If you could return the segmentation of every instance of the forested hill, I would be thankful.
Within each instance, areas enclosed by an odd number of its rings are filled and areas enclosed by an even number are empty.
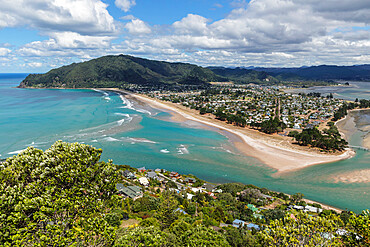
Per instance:
[[[344,66],[328,65],[324,65],[307,67],[293,68],[252,68],[256,71],[261,71],[265,72],[282,80],[297,78],[305,80],[349,80],[370,81],[370,64],[365,65]]]
[[[138,84],[188,84],[192,85],[197,84],[201,84],[214,81],[227,81],[226,78],[216,75],[210,70],[196,65],[183,63],[173,63],[151,60],[125,55],[114,56],[110,55],[80,63],[75,63],[52,70],[44,74],[31,74],[24,79],[19,87],[54,87],[77,88],[106,87],[119,87],[123,84],[127,83]]]

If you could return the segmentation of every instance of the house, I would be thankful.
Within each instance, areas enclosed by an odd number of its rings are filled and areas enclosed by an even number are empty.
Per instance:
[[[254,229],[258,231],[260,230],[260,227],[258,225],[251,223],[250,222],[247,226],[247,229],[250,230]]]
[[[192,200],[192,199],[195,195],[188,193],[187,194],[187,198],[188,200]]]
[[[184,181],[186,183],[194,184],[196,181],[196,179],[194,178],[185,178]]]
[[[137,169],[139,173],[140,172],[145,172],[146,170],[146,168],[144,167],[139,168]]]
[[[134,179],[137,177],[129,170],[125,170],[123,173],[124,176],[129,179]]]
[[[246,222],[238,219],[235,219],[233,222],[232,226],[237,228],[242,227],[246,224]]]
[[[139,180],[140,184],[145,185],[143,186],[148,186],[149,184],[149,182],[147,178],[145,177],[140,177]]]
[[[265,199],[272,201],[273,199],[273,197],[268,195],[262,194],[262,197]]]
[[[307,205],[306,207],[305,205],[304,211],[309,212],[317,213],[321,213],[322,211],[322,209],[320,208],[315,207]]]
[[[151,171],[147,173],[146,176],[147,178],[152,179],[157,179],[158,177],[156,172]]]
[[[143,196],[143,194],[141,188],[137,186],[129,186],[127,187],[122,184],[116,184],[116,188],[118,192],[118,194],[127,198],[128,197],[133,199],[134,200],[135,200]]]
[[[311,124],[307,124],[305,127],[305,129],[312,129],[315,127]]]
[[[208,184],[210,183],[207,183],[203,184],[202,188],[208,191],[212,191],[211,192],[216,188],[216,185]]]
[[[170,175],[171,178],[173,178],[177,179],[181,177],[179,174],[180,173],[175,172],[171,172]]]
[[[218,193],[222,193],[223,192],[222,189],[217,189],[212,192]]]
[[[294,205],[290,205],[289,204],[288,209],[303,210],[305,208],[302,206]]]

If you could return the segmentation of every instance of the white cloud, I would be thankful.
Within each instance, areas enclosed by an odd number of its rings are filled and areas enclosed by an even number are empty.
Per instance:
[[[127,12],[131,9],[130,8],[136,5],[136,1],[134,0],[115,0],[115,5],[119,8],[126,12]]]
[[[207,29],[207,22],[209,22],[209,20],[201,16],[192,14],[188,14],[186,17],[179,21],[175,22],[172,26],[174,27],[176,32],[181,33],[191,34],[198,35],[206,34],[208,30]]]
[[[99,0],[41,0],[14,0],[10,1],[4,0],[0,0],[0,26],[5,27],[23,26],[25,25],[43,32],[66,31],[76,32],[85,35],[96,35],[116,33],[117,29],[114,19],[107,10],[107,5]]]
[[[108,47],[113,37],[107,36],[93,36],[81,35],[77,33],[73,32],[58,32],[50,35],[50,36],[54,38],[57,44],[62,48],[97,48]]]
[[[43,63],[39,62],[29,62],[31,63],[28,63],[25,65],[33,68],[38,68],[43,66]]]
[[[0,46],[0,56],[7,56],[11,51],[12,50],[5,48],[1,48]]]
[[[130,20],[137,19],[135,16],[131,15],[128,15],[120,17],[121,20]]]
[[[370,2],[361,0],[324,1],[318,0],[254,0],[250,1],[240,0],[232,2],[235,7],[225,18],[215,21],[196,14],[189,14],[170,25],[150,25],[131,14],[120,18],[124,23],[113,20],[107,10],[107,5],[99,0],[26,0],[23,5],[21,0],[8,1],[0,0],[0,27],[22,26],[26,23],[31,28],[38,30],[50,39],[32,42],[19,48],[0,46],[12,50],[2,58],[9,58],[16,55],[25,58],[42,58],[43,68],[48,64],[61,65],[109,54],[128,54],[160,60],[196,63],[203,65],[246,66],[295,66],[325,64],[341,64],[370,63],[370,32],[369,28],[370,18]],[[124,38],[112,43],[113,39],[117,38],[122,30],[126,30]],[[127,12],[136,1],[125,1]],[[123,10],[123,1],[115,1],[120,2]]]
[[[125,25],[125,28],[128,29],[129,33],[134,35],[138,35],[147,34],[151,33],[151,29],[146,23],[139,19],[133,19]]]

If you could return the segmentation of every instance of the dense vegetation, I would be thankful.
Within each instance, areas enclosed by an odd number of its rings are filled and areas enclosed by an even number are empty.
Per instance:
[[[257,71],[249,69],[239,68],[231,69],[233,68],[215,67],[209,67],[214,73],[223,77],[228,78],[233,81],[237,83],[245,83],[266,84],[275,84],[280,81],[278,80],[272,76],[265,72],[261,71]]]
[[[77,88],[122,87],[127,83],[144,85],[147,84],[155,85],[168,84],[175,84],[173,83],[195,85],[213,81],[225,81],[226,79],[214,74],[211,70],[190,64],[182,63],[170,63],[161,61],[157,61],[134,57],[126,55],[120,55],[118,56],[105,56],[85,62],[73,64],[52,70],[44,74],[31,74],[24,79],[19,87],[56,87]]]
[[[118,196],[114,185],[118,182],[126,184],[138,184],[133,180],[124,179],[123,170],[138,171],[128,166],[116,166],[111,163],[98,162],[102,151],[87,145],[56,142],[51,148],[45,151],[30,148],[0,164],[0,245],[5,246],[368,246],[370,242],[370,212],[366,211],[359,215],[346,211],[339,214],[333,211],[327,210],[309,215],[301,211],[287,210],[287,205],[294,204],[305,205],[300,193],[290,196],[254,186],[237,183],[223,184],[217,187],[220,191],[216,197],[209,193],[199,192],[190,200],[185,196],[192,191],[173,192],[169,189],[158,189],[159,182],[152,179],[150,187],[142,187],[145,196],[135,200]],[[257,228],[240,227],[236,228],[231,225],[235,218],[254,223]],[[275,206],[256,214],[257,207],[269,205],[274,201]],[[225,224],[220,228],[220,223]]]
[[[340,134],[337,128],[333,122],[329,122],[329,128],[325,129],[321,132],[316,128],[303,129],[301,133],[295,131],[291,131],[288,136],[294,137],[297,142],[301,145],[315,147],[319,148],[324,151],[335,151],[337,150],[342,151],[347,147],[348,143],[343,139],[342,139]]]

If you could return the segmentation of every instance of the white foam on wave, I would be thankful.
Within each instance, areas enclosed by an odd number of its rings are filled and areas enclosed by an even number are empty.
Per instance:
[[[96,89],[92,89],[95,91],[101,93],[105,96],[109,96],[110,95],[106,92],[101,90]]]
[[[150,143],[155,144],[158,142],[153,141],[143,138],[129,138],[129,140],[136,143],[137,142],[146,143]]]
[[[145,114],[152,115],[152,113],[150,111],[142,109],[134,109],[138,112],[140,112]]]
[[[127,99],[122,95],[120,95],[121,101],[122,99],[123,104],[124,104],[126,105],[121,107],[121,108],[125,108],[129,109],[142,113],[150,115],[152,115],[152,113],[150,111],[142,109],[137,109],[133,107],[133,103]]]
[[[131,116],[129,114],[121,113],[113,113],[118,116],[123,116],[128,118]]]
[[[125,119],[120,119],[122,120],[118,120],[117,122],[120,127],[125,121]]]
[[[27,147],[30,146],[34,146],[35,147],[39,145],[47,144],[49,142],[36,142],[32,141],[32,143],[26,145]]]
[[[98,140],[93,140],[90,142],[98,142]]]
[[[127,99],[122,95],[120,95],[121,101],[122,99],[123,104],[124,104],[126,105],[121,108],[125,108],[135,110],[133,107],[133,106],[132,102]]]
[[[106,141],[111,142],[115,142],[120,141],[118,139],[110,137],[107,137],[103,139]]]
[[[177,149],[179,154],[189,154],[189,152],[187,148],[183,145],[180,145]]]
[[[169,153],[171,152],[167,149],[163,149],[159,151],[162,153]]]
[[[10,155],[18,154],[26,150],[27,149],[21,149],[23,150],[18,150],[7,153]]]
[[[122,119],[117,121],[117,123],[120,127],[124,122],[132,122],[130,121],[134,118],[132,117],[128,114],[119,113],[115,113],[115,115],[126,117]]]
[[[109,97],[104,97],[104,100],[110,101],[112,99]]]

